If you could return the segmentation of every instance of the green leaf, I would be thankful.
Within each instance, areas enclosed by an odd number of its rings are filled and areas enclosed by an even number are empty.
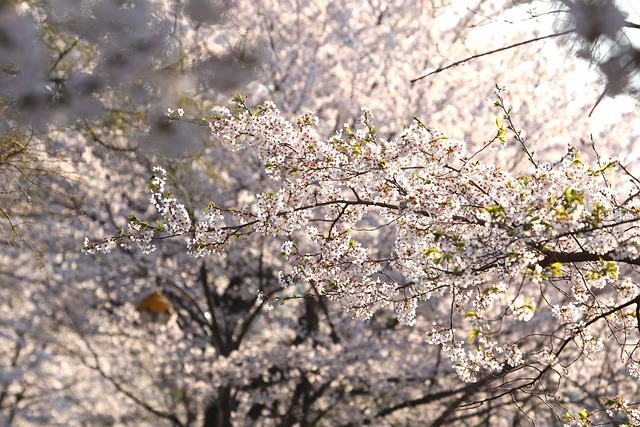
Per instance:
[[[606,262],[600,272],[601,275],[605,276],[609,276],[615,279],[618,279],[618,266],[616,262]]]
[[[579,154],[577,153],[575,153],[573,162],[572,162],[574,166],[582,165],[584,164],[582,160],[579,158]]]
[[[575,203],[579,204],[583,204],[584,203],[583,199],[583,195],[575,190],[570,188],[566,188],[563,193],[563,196],[566,202],[565,207],[569,207],[571,205]]]
[[[601,166],[599,170],[601,173],[612,169],[616,162],[614,161],[610,162],[609,162],[606,164]]]
[[[423,255],[426,257],[427,257],[432,254],[438,254],[442,253],[437,249],[433,248],[428,248],[423,251]]]
[[[504,208],[500,205],[490,205],[485,208],[491,215],[493,219],[499,219],[504,218]]]

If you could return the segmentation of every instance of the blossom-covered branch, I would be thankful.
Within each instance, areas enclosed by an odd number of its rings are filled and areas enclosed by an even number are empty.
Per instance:
[[[317,119],[309,113],[289,122],[271,102],[253,109],[238,97],[239,114],[222,109],[209,121],[213,137],[231,150],[246,150],[259,158],[270,181],[267,190],[255,196],[255,203],[242,206],[218,206],[213,200],[197,221],[191,219],[182,205],[164,191],[164,170],[158,169],[150,184],[151,200],[164,220],[152,225],[133,217],[129,231],[85,246],[86,252],[106,252],[117,243],[127,246],[135,242],[145,251],[153,250],[152,239],[186,234],[188,252],[196,257],[218,254],[230,243],[253,234],[282,239],[281,257],[290,261],[279,277],[284,289],[298,283],[312,283],[321,294],[339,300],[355,317],[368,318],[379,308],[392,303],[401,323],[413,324],[420,301],[443,298],[451,308],[449,317],[437,319],[427,341],[441,345],[463,380],[474,381],[481,370],[500,372],[504,367],[535,363],[553,366],[571,341],[584,353],[600,351],[603,342],[591,332],[592,319],[612,321],[618,329],[626,327],[624,310],[639,293],[635,281],[621,275],[618,263],[637,265],[640,233],[636,225],[640,208],[633,199],[626,201],[601,179],[608,170],[616,169],[616,160],[597,167],[586,166],[576,151],[554,166],[538,162],[530,173],[515,175],[497,166],[469,158],[464,142],[453,139],[417,120],[393,140],[378,139],[370,112],[363,110],[360,126],[355,131],[346,126],[327,141],[320,138],[314,129]],[[534,317],[541,303],[556,319],[548,330],[565,329],[566,339],[550,333],[549,345],[542,349],[528,346],[525,338],[504,340],[493,330],[508,329]],[[598,290],[606,287],[614,292],[605,300],[600,298]],[[498,138],[491,143],[506,143],[500,120]]]

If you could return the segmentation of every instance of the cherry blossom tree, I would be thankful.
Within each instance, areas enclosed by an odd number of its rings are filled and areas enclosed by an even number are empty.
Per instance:
[[[31,256],[11,247],[3,261],[3,336],[1,400],[3,421],[15,424],[234,425],[299,425],[487,424],[558,423],[560,419],[622,421],[635,414],[624,399],[633,395],[634,285],[632,256],[634,203],[621,185],[635,183],[629,163],[607,159],[607,148],[598,146],[600,165],[564,149],[589,134],[585,118],[601,91],[574,78],[581,66],[550,39],[479,59],[411,85],[412,79],[464,57],[553,31],[543,16],[506,23],[515,9],[499,12],[503,2],[480,2],[462,10],[435,2],[371,2],[344,7],[336,2],[245,2],[224,13],[202,14],[202,1],[144,3],[131,9],[107,2],[66,3],[59,8],[3,10],[37,29],[40,22],[50,23],[53,56],[40,56],[62,81],[40,84],[40,94],[48,101],[16,109],[11,122],[27,130],[40,120],[35,140],[66,174],[43,182],[48,209],[32,227],[45,267],[39,270]],[[214,118],[199,120],[211,106],[226,103],[217,91],[235,83],[262,44],[263,67],[244,91],[259,108],[237,97],[238,115],[217,108]],[[171,317],[167,324],[145,321],[146,299],[156,291]],[[84,97],[68,88],[81,69],[103,83]],[[114,237],[86,243],[86,252],[112,250],[108,257],[84,255],[77,249],[84,237],[108,235]],[[82,34],[97,25],[114,34],[104,45]],[[125,46],[139,46],[140,60],[124,56],[123,68],[117,68]],[[509,86],[509,93],[486,101],[496,81]],[[209,125],[216,137],[201,142],[195,123]],[[80,104],[52,102],[61,86]],[[109,19],[122,13],[129,17],[118,34]],[[468,144],[445,138],[432,125],[469,140]],[[541,54],[552,47],[563,62]],[[21,106],[19,97],[10,95],[10,106]],[[562,89],[543,90],[552,81]],[[151,32],[132,23],[147,22]],[[213,25],[193,24],[204,17]]]
[[[637,331],[633,307],[638,303],[638,291],[632,274],[622,275],[620,265],[636,265],[636,193],[621,195],[608,185],[606,171],[624,166],[615,161],[587,167],[576,152],[570,152],[556,165],[539,162],[528,151],[518,131],[514,134],[531,160],[531,173],[516,175],[477,159],[477,153],[467,153],[464,144],[426,126],[418,119],[395,140],[378,139],[370,112],[364,110],[359,129],[345,128],[328,140],[322,140],[314,130],[316,118],[307,114],[289,123],[271,103],[253,109],[240,97],[236,116],[224,108],[209,121],[214,136],[232,149],[254,150],[272,183],[250,206],[223,206],[212,201],[194,224],[185,207],[165,190],[166,172],[158,167],[149,184],[152,203],[164,220],[153,225],[131,217],[128,230],[97,243],[85,242],[85,251],[107,253],[115,247],[136,245],[144,252],[155,251],[154,239],[163,236],[187,236],[186,248],[195,258],[221,253],[230,242],[258,234],[268,237],[282,236],[281,257],[292,262],[277,274],[283,290],[310,283],[319,295],[337,300],[357,318],[370,319],[378,308],[392,305],[401,324],[414,325],[420,301],[443,300],[431,313],[433,324],[426,341],[440,346],[463,382],[479,382],[479,388],[490,393],[486,400],[498,399],[526,388],[543,396],[555,397],[555,390],[548,391],[548,376],[560,375],[582,357],[602,351],[606,332],[611,342],[624,342]],[[620,346],[621,357],[632,377],[636,375],[635,347]],[[496,104],[512,129],[510,110],[498,89]],[[505,142],[505,125],[497,119],[497,135],[488,145]],[[633,420],[636,411],[621,404],[615,409],[628,411]]]

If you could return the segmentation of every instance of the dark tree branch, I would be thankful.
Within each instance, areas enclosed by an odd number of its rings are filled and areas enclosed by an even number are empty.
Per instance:
[[[98,354],[88,340],[82,331],[78,328],[78,335],[81,339],[93,360],[93,364],[86,360],[85,356],[78,353],[75,354],[86,367],[92,369],[108,382],[116,388],[116,390],[131,400],[136,404],[148,412],[169,421],[174,425],[180,427],[186,427],[175,414],[162,411],[153,406],[127,389],[114,378],[107,374],[100,363],[100,359]]]
[[[81,39],[81,37],[78,37],[73,41],[71,45],[66,48],[65,50],[60,52],[57,59],[54,62],[51,66],[46,76],[50,76],[51,74],[56,68],[63,58],[69,54],[75,47]]]
[[[398,410],[406,408],[412,408],[417,406],[435,402],[447,397],[454,396],[462,392],[466,392],[470,389],[477,389],[477,384],[472,384],[452,390],[442,391],[426,395],[416,399],[405,401],[385,409],[378,412],[377,417],[384,417]]]
[[[640,29],[640,24],[632,23],[634,22],[625,21],[623,26],[627,28]]]
[[[636,258],[621,257],[617,257],[610,252],[605,254],[596,254],[588,252],[564,252],[545,250],[539,250],[546,257],[537,264],[544,268],[547,267],[556,262],[563,263],[571,263],[590,262],[602,260],[603,261],[612,261],[632,265],[640,266],[640,259]]]
[[[562,36],[574,32],[574,29],[564,31],[527,40],[514,44],[478,54],[476,54],[462,60],[457,61],[416,78],[409,80],[411,84],[430,76],[471,61],[481,57],[512,49],[517,47],[551,38]]]
[[[206,298],[210,319],[209,319],[212,336],[212,342],[214,346],[222,355],[227,356],[229,351],[227,344],[222,333],[220,325],[218,323],[216,315],[216,309],[214,300],[208,279],[207,269],[205,263],[203,262],[200,268],[200,281]]]
[[[607,86],[605,86],[605,87],[596,101],[590,112],[589,111],[588,117],[591,117],[593,113],[604,97],[607,91]]]

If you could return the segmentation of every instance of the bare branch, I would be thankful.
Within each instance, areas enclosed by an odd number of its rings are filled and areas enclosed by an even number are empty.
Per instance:
[[[430,76],[471,61],[481,57],[512,49],[517,47],[551,38],[553,38],[569,34],[575,31],[571,29],[561,32],[552,34],[531,39],[514,44],[478,54],[476,54],[462,60],[457,61],[416,78],[409,80],[411,84]]]

